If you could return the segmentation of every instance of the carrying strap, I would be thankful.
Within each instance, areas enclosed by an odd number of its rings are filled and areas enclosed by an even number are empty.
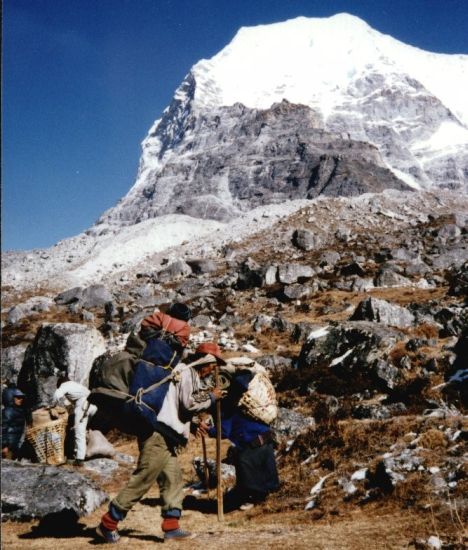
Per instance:
[[[122,399],[123,397],[128,404],[134,401],[136,405],[145,405],[148,409],[153,410],[150,406],[146,404],[143,400],[145,394],[156,389],[166,383],[170,381],[178,382],[180,377],[178,371],[177,373],[171,372],[172,373],[159,381],[146,388],[141,387],[137,391],[135,396],[119,390],[100,387],[94,389],[92,393],[98,393],[112,397]]]

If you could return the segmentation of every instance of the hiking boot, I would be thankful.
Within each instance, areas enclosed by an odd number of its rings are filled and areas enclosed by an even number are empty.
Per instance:
[[[182,540],[194,538],[196,535],[184,530],[180,528],[179,528],[168,531],[167,530],[164,534],[164,539],[165,541],[176,540]]]
[[[113,530],[110,530],[104,527],[102,523],[100,523],[96,530],[97,535],[101,538],[104,539],[105,542],[110,543],[118,543],[120,539],[120,537],[119,533],[117,529]]]
[[[243,511],[247,511],[252,509],[254,508],[254,504],[249,502],[247,502],[243,504],[238,508]]]

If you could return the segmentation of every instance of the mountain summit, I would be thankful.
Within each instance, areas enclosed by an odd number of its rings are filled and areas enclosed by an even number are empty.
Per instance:
[[[91,232],[98,234],[167,213],[182,213],[202,218],[225,220],[256,205],[327,194],[352,195],[389,187],[404,188],[405,184],[415,189],[432,187],[466,188],[468,159],[468,107],[463,92],[468,88],[468,56],[430,53],[402,43],[373,29],[359,18],[346,14],[339,14],[328,18],[298,18],[280,23],[240,29],[230,44],[209,60],[202,60],[194,66],[176,91],[172,102],[152,127],[142,145],[143,152],[136,182],[127,195],[101,217]]]

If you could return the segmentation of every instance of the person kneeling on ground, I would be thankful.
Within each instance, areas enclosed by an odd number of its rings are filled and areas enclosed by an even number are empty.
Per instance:
[[[182,502],[184,497],[182,473],[176,456],[179,449],[187,444],[190,432],[190,422],[194,415],[211,407],[223,394],[221,390],[216,388],[209,392],[201,392],[200,382],[214,370],[217,364],[225,364],[218,346],[213,343],[205,343],[198,346],[194,354],[188,360],[188,364],[179,363],[173,370],[178,375],[170,385],[157,417],[156,428],[148,427],[148,431],[137,438],[140,452],[137,467],[126,486],[110,503],[108,512],[102,516],[100,524],[97,529],[97,534],[107,542],[112,543],[119,541],[118,523],[125,518],[128,512],[148,491],[156,480],[158,484],[162,501],[162,528],[165,540],[190,538],[192,534],[178,527],[182,511]]]
[[[276,491],[279,487],[279,481],[274,453],[275,439],[270,426],[243,413],[238,404],[253,377],[253,373],[245,370],[233,376],[228,393],[222,403],[221,418],[221,437],[228,439],[234,444],[229,450],[229,457],[236,469],[236,484],[233,490],[229,491],[224,498],[224,508],[226,512],[236,509],[247,510],[266,499],[269,493]],[[216,426],[209,427],[205,421],[198,426],[197,435],[208,435],[216,438]]]

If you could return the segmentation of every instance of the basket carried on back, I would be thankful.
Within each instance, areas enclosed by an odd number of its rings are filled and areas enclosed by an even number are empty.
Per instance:
[[[33,420],[33,426],[28,428],[26,432],[26,439],[32,446],[39,462],[48,464],[57,465],[65,462],[64,446],[67,423],[68,419],[66,414],[62,414],[58,419],[45,421],[42,417],[38,425],[35,426],[34,417]]]

